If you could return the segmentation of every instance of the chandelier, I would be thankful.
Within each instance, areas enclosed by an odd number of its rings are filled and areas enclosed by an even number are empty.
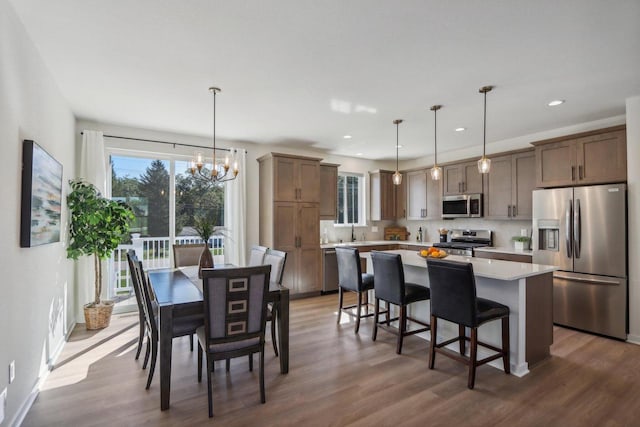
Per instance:
[[[207,90],[212,93],[213,103],[213,159],[210,174],[204,166],[205,160],[202,153],[196,153],[195,159],[190,160],[189,170],[192,176],[211,181],[213,183],[221,183],[235,179],[239,172],[238,161],[234,161],[231,175],[229,172],[230,168],[230,156],[227,154],[222,164],[218,164],[216,157],[216,94],[222,91],[216,87],[211,87]]]

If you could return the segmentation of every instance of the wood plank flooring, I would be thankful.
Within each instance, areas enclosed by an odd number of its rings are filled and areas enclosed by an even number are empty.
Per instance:
[[[371,342],[371,319],[363,319],[359,335],[355,335],[353,320],[348,316],[342,316],[344,324],[336,325],[337,294],[291,301],[291,354],[289,375],[280,375],[278,361],[267,342],[265,362],[266,404],[260,404],[257,369],[249,373],[247,358],[234,359],[230,373],[225,372],[224,363],[217,365],[214,375],[214,419],[208,419],[206,382],[196,383],[196,352],[191,354],[187,337],[174,340],[171,409],[160,412],[159,376],[157,371],[150,390],[144,390],[147,372],[141,369],[142,359],[134,361],[137,332],[137,315],[114,316],[111,327],[99,332],[87,332],[81,327],[75,331],[24,422],[23,426],[190,426],[208,423],[224,426],[449,426],[454,425],[485,426],[640,426],[640,346],[594,336],[562,328],[555,328],[551,358],[540,363],[524,378],[509,376],[490,366],[479,367],[474,391],[466,389],[467,371],[464,365],[438,355],[434,370],[428,370],[428,342],[414,336],[406,338],[402,356],[395,355],[395,336],[379,330],[377,342]]]

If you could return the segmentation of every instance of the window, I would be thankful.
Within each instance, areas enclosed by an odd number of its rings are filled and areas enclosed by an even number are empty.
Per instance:
[[[338,209],[338,216],[336,224],[347,225],[366,225],[364,197],[364,178],[362,174],[339,172],[338,177],[337,199]]]

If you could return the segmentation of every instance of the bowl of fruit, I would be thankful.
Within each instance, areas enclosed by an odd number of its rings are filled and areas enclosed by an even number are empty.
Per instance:
[[[435,247],[429,247],[431,248],[419,250],[419,255],[424,258],[444,258],[448,255],[446,251],[439,249]]]

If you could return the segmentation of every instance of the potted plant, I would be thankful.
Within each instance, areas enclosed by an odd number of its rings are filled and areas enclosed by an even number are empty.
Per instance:
[[[529,243],[531,239],[529,237],[525,236],[514,236],[512,239],[514,240],[515,248],[516,251],[524,251],[525,249],[529,249]]]
[[[194,218],[194,229],[198,234],[199,237],[204,241],[205,247],[199,261],[198,277],[202,278],[202,274],[201,272],[203,268],[214,268],[214,262],[208,243],[209,239],[214,232],[216,227],[214,226],[213,222],[209,220],[204,216],[201,216]]]
[[[95,281],[94,285],[95,291],[94,301],[85,305],[84,310],[86,325],[86,329],[100,329],[108,326],[113,308],[113,301],[101,301],[102,283],[102,260],[107,259],[122,241],[128,237],[130,222],[135,218],[132,209],[123,202],[115,201],[102,197],[96,187],[91,184],[81,180],[69,180],[72,191],[67,197],[67,202],[70,212],[70,239],[66,257],[76,260],[81,256],[93,256],[94,262]]]

